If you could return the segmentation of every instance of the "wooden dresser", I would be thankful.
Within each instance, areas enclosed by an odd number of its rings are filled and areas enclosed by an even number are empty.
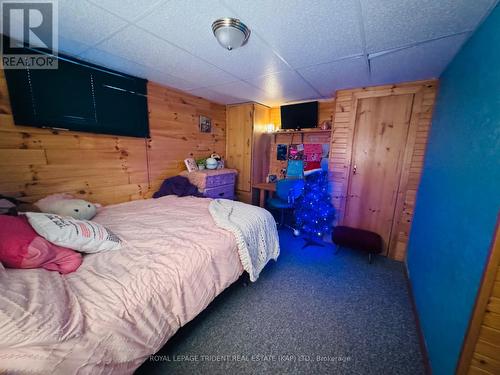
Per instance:
[[[191,172],[185,171],[181,172],[180,175],[188,178],[193,185],[197,186],[199,191],[203,193],[206,197],[213,198],[221,198],[234,200],[235,196],[235,185],[237,170],[233,169],[226,169],[210,170],[206,169],[204,170]]]

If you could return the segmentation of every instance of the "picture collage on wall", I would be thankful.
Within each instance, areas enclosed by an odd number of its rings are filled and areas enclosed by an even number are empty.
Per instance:
[[[292,145],[280,144],[277,145],[277,160],[304,160],[304,171],[321,168],[321,160],[329,157],[329,144],[325,144],[290,144]]]

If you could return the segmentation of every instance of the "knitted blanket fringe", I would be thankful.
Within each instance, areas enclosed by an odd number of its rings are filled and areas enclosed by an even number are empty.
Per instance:
[[[209,206],[209,211],[217,226],[229,231],[235,236],[237,244],[239,255],[243,268],[249,275],[249,277],[252,282],[256,281],[260,273],[270,259],[276,260],[280,254],[279,239],[275,221],[272,215],[265,209],[240,202],[223,199],[214,199]]]

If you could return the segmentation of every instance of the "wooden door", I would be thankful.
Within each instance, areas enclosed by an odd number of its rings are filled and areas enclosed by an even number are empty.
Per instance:
[[[383,237],[385,250],[389,248],[391,229],[394,217],[402,164],[413,104],[413,94],[362,98],[357,101],[352,157],[344,225],[376,232]]]
[[[238,175],[236,183],[236,190],[246,192],[251,192],[251,180],[252,166],[251,162],[252,156],[253,109],[253,103],[229,106],[226,111],[226,160],[228,168],[233,168],[238,170]]]

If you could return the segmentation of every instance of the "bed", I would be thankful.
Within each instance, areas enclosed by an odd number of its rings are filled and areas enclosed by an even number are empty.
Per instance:
[[[216,224],[209,211],[212,200],[203,198],[167,196],[159,199],[141,200],[106,207],[93,219],[110,229],[122,238],[124,245],[121,250],[86,255],[82,264],[76,272],[64,276],[44,270],[0,270],[0,371],[61,374],[130,374],[152,354],[158,351],[175,332],[198,314],[221,292],[240,277],[243,272],[236,235]],[[276,258],[280,249],[270,249]]]

